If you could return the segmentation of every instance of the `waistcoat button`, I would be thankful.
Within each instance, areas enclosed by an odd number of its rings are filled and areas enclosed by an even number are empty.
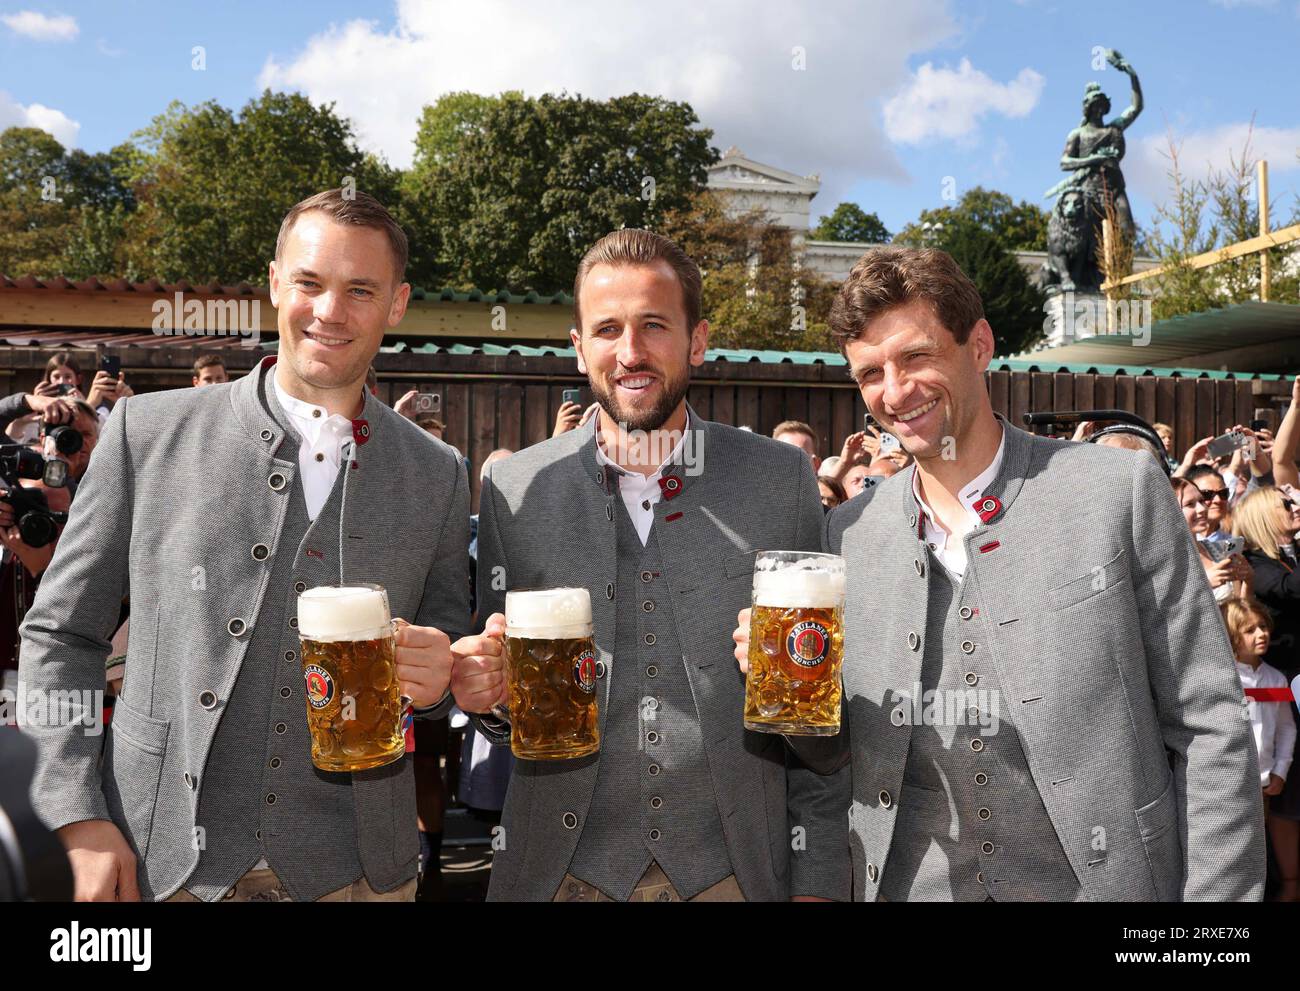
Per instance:
[[[306,587],[304,582],[299,581],[295,583],[294,588],[295,592],[300,593],[304,591]]]
[[[879,800],[882,807],[886,809],[890,808],[892,804],[892,799],[890,793],[883,789],[879,794]]]
[[[988,779],[987,774],[980,772],[975,775],[975,783],[982,786],[987,783]]]
[[[914,651],[919,648],[920,640],[919,635],[914,631],[910,631],[907,636],[907,640],[909,648]]]
[[[959,610],[959,617],[964,620],[969,620],[973,614],[971,608],[967,606],[962,606]]]
[[[973,686],[978,683],[979,677],[975,672],[968,672],[963,676],[966,684]]]
[[[217,700],[216,694],[209,690],[204,690],[199,697],[199,704],[205,709],[210,710],[215,707]]]
[[[970,749],[975,752],[980,752],[985,748],[982,740],[978,738],[970,740]]]
[[[989,855],[993,854],[995,849],[994,844],[989,841],[984,841],[981,845],[981,850],[984,854]]]
[[[258,561],[266,560],[269,556],[269,548],[264,544],[259,543],[253,546],[251,550],[251,554],[254,559]]]
[[[975,646],[973,642],[968,640],[966,640],[961,643],[961,649],[964,653],[969,654],[974,652]]]
[[[287,482],[286,478],[282,473],[274,472],[268,478],[268,485],[272,491],[279,492],[285,489]]]
[[[878,880],[878,869],[874,863],[868,863],[867,868],[867,875],[869,880],[874,883]]]
[[[241,618],[236,617],[231,619],[228,624],[228,632],[233,636],[238,637],[247,629],[245,621]]]
[[[980,820],[987,821],[991,818],[991,811],[987,808],[980,808],[977,813]]]
[[[565,828],[571,830],[576,828],[578,824],[578,818],[573,812],[565,812],[562,817],[562,823]]]
[[[653,646],[656,642],[657,639],[655,634],[649,633],[644,636],[644,643],[649,646]]]

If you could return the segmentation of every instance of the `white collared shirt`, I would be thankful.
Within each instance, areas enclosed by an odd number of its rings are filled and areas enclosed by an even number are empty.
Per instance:
[[[922,497],[915,469],[913,473],[913,493],[922,513],[923,525],[923,539],[949,572],[959,580],[963,577],[966,565],[966,553],[963,537],[983,521],[974,507],[987,487],[997,475],[1004,457],[1006,431],[1004,427],[999,446],[994,458],[988,467],[962,489],[959,499],[968,512],[960,530],[950,534],[939,523]]]
[[[314,521],[329,497],[341,463],[343,445],[353,440],[352,421],[338,414],[329,414],[324,407],[313,405],[290,395],[278,385],[278,375],[272,374],[277,401],[288,415],[301,440],[298,457],[299,471],[309,518]]]
[[[654,519],[654,507],[663,495],[658,481],[663,477],[664,469],[682,453],[688,431],[693,427],[688,413],[686,428],[673,450],[654,473],[648,476],[622,469],[606,455],[603,449],[599,423],[596,427],[596,454],[598,463],[613,469],[618,479],[619,492],[643,547],[647,542]]]
[[[1260,702],[1250,698],[1248,712],[1254,733],[1259,763],[1261,785],[1267,785],[1271,772],[1286,780],[1292,761],[1297,732],[1290,702]],[[1238,661],[1237,670],[1244,688],[1288,688],[1288,683],[1282,672],[1262,661],[1257,669]]]

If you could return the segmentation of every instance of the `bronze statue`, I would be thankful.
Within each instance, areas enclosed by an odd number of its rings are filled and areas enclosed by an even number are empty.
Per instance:
[[[1059,196],[1049,224],[1048,260],[1044,267],[1044,280],[1048,291],[1099,291],[1103,279],[1095,258],[1107,197],[1112,201],[1124,237],[1130,241],[1136,232],[1120,166],[1125,151],[1124,130],[1138,117],[1144,105],[1136,70],[1114,49],[1105,52],[1108,63],[1131,78],[1132,104],[1117,117],[1105,122],[1112,105],[1098,83],[1090,81],[1085,88],[1081,124],[1069,133],[1060,165],[1072,175],[1047,192],[1046,197]]]

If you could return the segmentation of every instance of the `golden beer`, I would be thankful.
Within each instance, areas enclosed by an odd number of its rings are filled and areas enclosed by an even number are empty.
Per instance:
[[[839,730],[841,711],[841,669],[843,645],[844,561],[840,556],[797,552],[764,552],[756,558],[744,717],[746,729],[795,735],[835,735]]]
[[[557,589],[541,591],[508,591],[505,606],[506,624],[505,646],[509,687],[509,714],[511,725],[511,748],[514,756],[525,759],[566,759],[586,756],[599,750],[599,727],[596,694],[596,652],[592,635],[590,599],[586,589]]]
[[[401,696],[395,661],[395,639],[386,594],[380,586],[357,585],[342,587],[320,587],[301,593],[298,602],[299,631],[308,723],[312,740],[312,764],[325,771],[358,771],[387,764],[401,758],[406,751],[402,720],[408,700]]]

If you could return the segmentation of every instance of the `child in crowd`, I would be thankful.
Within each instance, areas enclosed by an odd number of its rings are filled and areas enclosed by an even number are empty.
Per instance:
[[[1248,714],[1252,724],[1258,753],[1261,784],[1265,802],[1281,794],[1292,762],[1297,733],[1290,700],[1270,699],[1270,695],[1290,695],[1287,680],[1280,671],[1263,661],[1271,640],[1272,624],[1268,610],[1253,600],[1235,597],[1224,602],[1221,608],[1237,662],[1237,669],[1248,699]],[[1279,870],[1282,886],[1278,893],[1278,901],[1298,901],[1297,874],[1300,867],[1300,822],[1280,816],[1271,810],[1267,814],[1268,828]]]

